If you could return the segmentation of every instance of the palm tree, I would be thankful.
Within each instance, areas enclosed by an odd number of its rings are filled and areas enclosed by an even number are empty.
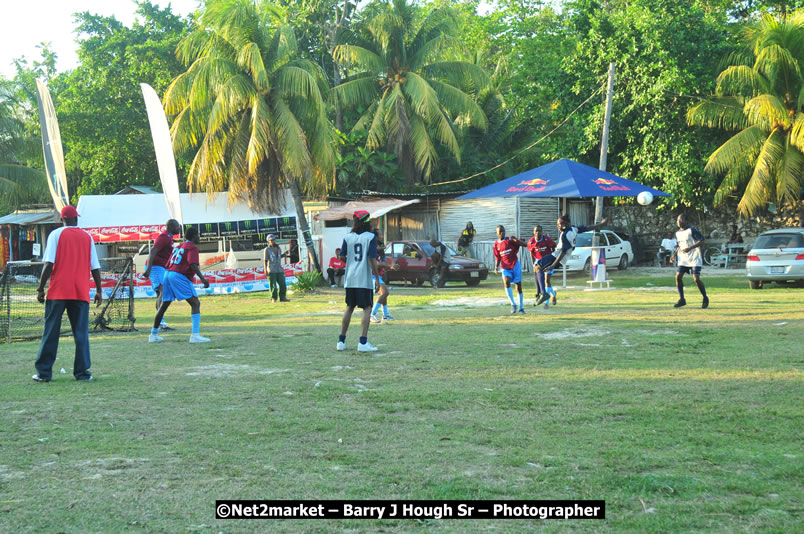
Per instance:
[[[335,60],[355,71],[334,89],[335,97],[347,107],[366,109],[352,130],[364,129],[368,132],[367,149],[387,148],[397,156],[400,165],[411,184],[421,180],[428,182],[438,159],[435,142],[440,143],[460,162],[460,148],[455,126],[455,119],[469,121],[477,127],[485,129],[488,121],[472,95],[488,84],[488,76],[481,68],[465,60],[467,55],[461,42],[453,36],[456,31],[455,20],[449,8],[436,8],[420,22],[415,21],[414,8],[405,0],[394,0],[389,4],[381,5],[378,13],[366,22],[364,35],[351,34],[347,42],[336,47],[334,53]]]
[[[299,58],[294,31],[284,20],[281,9],[270,3],[251,0],[210,0],[200,18],[198,28],[179,43],[178,56],[189,66],[188,70],[172,81],[164,97],[166,112],[175,118],[170,131],[177,151],[195,153],[188,176],[189,189],[199,188],[210,193],[228,188],[230,199],[247,198],[253,207],[275,210],[283,203],[283,190],[289,188],[293,196],[299,224],[316,270],[320,270],[302,205],[302,190],[308,193],[324,193],[334,182],[334,131],[328,119],[326,106],[327,88],[323,72],[316,64]]]
[[[718,76],[715,96],[689,108],[687,118],[689,124],[739,131],[710,155],[706,166],[707,172],[725,175],[715,194],[715,205],[721,204],[729,197],[742,194],[737,210],[744,215],[750,215],[770,201],[780,204],[800,198],[804,168],[804,66],[804,9],[777,19],[767,14],[755,25],[746,28],[747,53],[735,54],[729,58],[730,65]]]

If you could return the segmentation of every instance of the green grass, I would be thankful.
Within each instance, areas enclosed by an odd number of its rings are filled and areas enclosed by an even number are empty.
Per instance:
[[[563,531],[602,532],[791,532],[802,529],[802,341],[804,337],[804,290],[776,287],[751,292],[742,276],[705,278],[712,302],[709,310],[700,310],[700,296],[688,281],[686,309],[673,309],[672,273],[660,278],[614,273],[616,291],[561,290],[558,306],[546,311],[529,306],[526,317],[509,316],[507,304],[481,305],[505,296],[497,280],[476,288],[394,289],[390,297],[394,323],[371,326],[369,337],[382,351],[370,355],[336,351],[343,291],[327,289],[272,306],[267,293],[202,298],[202,333],[213,339],[209,345],[188,345],[189,307],[182,302],[171,307],[166,319],[179,330],[157,345],[146,343],[153,302],[137,301],[138,333],[92,336],[93,383],[72,381],[72,340],[64,338],[53,383],[32,383],[37,342],[0,345],[6,379],[0,392],[0,532],[481,532]],[[606,521],[215,521],[214,500],[223,499],[606,499]],[[437,301],[459,298],[478,306],[440,306]],[[346,342],[355,348],[359,325],[354,323]]]

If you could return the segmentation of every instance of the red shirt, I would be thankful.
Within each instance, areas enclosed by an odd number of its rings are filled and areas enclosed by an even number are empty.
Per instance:
[[[199,265],[199,252],[197,246],[190,241],[185,241],[178,247],[174,248],[168,263],[168,270],[180,273],[184,275],[193,281],[194,273],[190,266],[193,264]]]
[[[90,278],[91,269],[100,269],[92,238],[87,232],[80,228],[73,226],[67,226],[54,230],[48,237],[44,260],[53,264],[53,269],[47,293],[47,300],[79,300],[89,302]]]
[[[329,265],[329,267],[335,270],[342,269],[346,268],[345,267],[345,262],[336,257],[333,256],[330,260]]]
[[[166,267],[173,251],[173,235],[165,231],[158,236],[154,243],[154,247],[156,251],[153,261],[153,266]]]
[[[540,259],[552,253],[555,249],[556,244],[548,235],[543,235],[541,239],[537,241],[534,235],[527,243],[527,247],[531,254],[533,259],[536,260]]]
[[[518,261],[519,244],[508,237],[506,237],[501,241],[495,241],[493,248],[493,253],[495,258],[500,264],[503,269],[513,269],[516,265]]]

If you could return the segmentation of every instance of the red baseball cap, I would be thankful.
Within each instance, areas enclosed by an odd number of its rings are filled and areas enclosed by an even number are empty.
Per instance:
[[[354,218],[360,221],[368,221],[370,217],[370,213],[368,211],[364,210],[358,210],[353,213]]]
[[[80,217],[75,207],[69,205],[64,207],[61,211],[61,219],[71,218],[75,218]]]

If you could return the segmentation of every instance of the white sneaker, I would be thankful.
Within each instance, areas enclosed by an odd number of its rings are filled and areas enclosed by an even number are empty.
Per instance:
[[[195,333],[193,333],[190,337],[189,342],[192,343],[206,343],[212,341],[208,338],[204,337],[199,334]]]
[[[336,350],[341,351],[345,350],[346,347],[345,342],[339,340],[336,346]]]
[[[149,343],[154,343],[164,341],[164,338],[163,338],[157,334],[151,333],[149,336],[149,340],[148,338]]]
[[[365,344],[359,343],[357,348],[358,352],[371,352],[378,351],[378,348],[374,346],[369,342],[367,341]]]
[[[331,284],[330,288],[331,286],[331,288],[335,288],[338,286],[335,284]]]
[[[379,323],[381,322],[379,318],[375,315],[374,314],[370,315],[370,321],[374,323]]]

